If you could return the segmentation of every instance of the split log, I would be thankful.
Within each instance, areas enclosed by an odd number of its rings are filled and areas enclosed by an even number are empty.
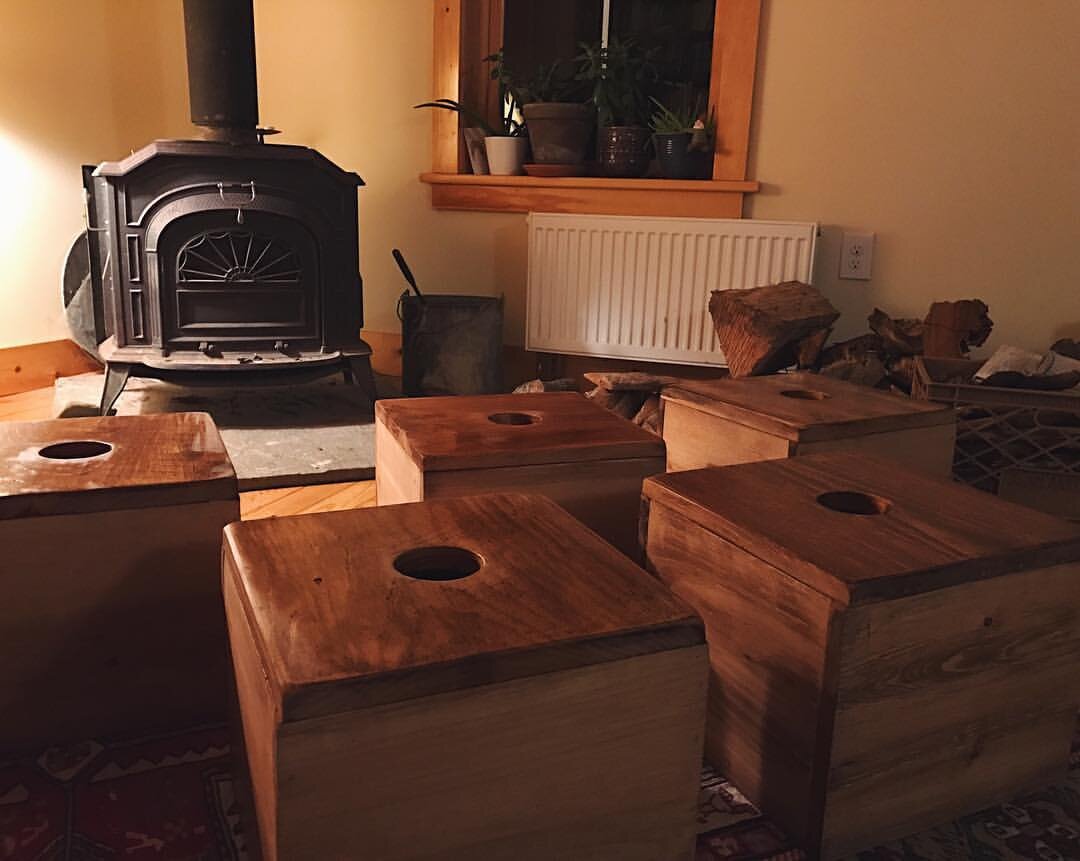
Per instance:
[[[1071,358],[1080,360],[1080,342],[1073,339],[1066,338],[1057,340],[1051,347],[1050,350],[1055,353]]]
[[[923,354],[924,344],[925,323],[920,320],[908,318],[895,319],[876,307],[867,320],[873,332],[880,337],[884,347],[888,352],[903,356],[911,356]]]
[[[633,419],[649,396],[649,392],[635,391],[626,391],[614,392],[599,386],[586,393],[586,397],[608,410],[628,420]]]
[[[595,385],[611,391],[634,391],[657,392],[666,386],[678,382],[677,378],[668,376],[655,375],[641,372],[604,372],[598,371],[584,373],[584,378]]]
[[[561,379],[547,380],[535,379],[522,384],[516,387],[513,391],[514,394],[550,392],[555,391],[577,391],[578,387],[577,382],[571,378],[559,378]]]
[[[829,330],[840,314],[819,291],[809,285],[793,281],[763,287],[744,290],[713,291],[709,306],[721,348],[724,353],[732,378],[775,372],[797,362],[798,346],[823,330]]]
[[[663,419],[661,398],[656,393],[647,399],[633,419],[635,424],[658,436],[662,436],[662,429]]]
[[[820,354],[828,337],[831,332],[831,328],[824,328],[807,336],[796,345],[795,350],[797,366],[801,369],[812,369],[818,364]]]
[[[881,359],[875,354],[870,353],[860,359],[841,359],[821,367],[818,372],[822,375],[849,382],[870,387],[879,387],[887,377],[887,370]]]
[[[927,357],[946,358],[965,358],[970,348],[982,345],[991,333],[993,323],[988,314],[988,306],[978,298],[952,302],[936,302],[932,304],[925,320],[924,353]]]
[[[885,351],[885,343],[878,334],[868,333],[846,340],[831,344],[820,353],[819,360],[822,367],[841,361],[863,361],[869,355],[882,356]]]
[[[887,363],[888,378],[895,387],[907,394],[911,393],[914,379],[916,360],[915,356],[900,356],[890,359]]]

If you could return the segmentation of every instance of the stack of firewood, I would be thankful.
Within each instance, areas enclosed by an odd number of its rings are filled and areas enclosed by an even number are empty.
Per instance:
[[[583,376],[596,386],[585,395],[598,404],[643,428],[657,435],[662,435],[662,414],[660,393],[664,387],[676,382],[676,378],[637,372],[589,372]]]
[[[769,374],[792,365],[869,386],[896,387],[910,393],[915,357],[922,355],[945,358],[965,357],[970,348],[984,343],[992,328],[986,304],[977,299],[933,303],[924,319],[894,319],[878,308],[867,318],[871,332],[824,347],[839,312],[812,286],[794,281],[747,290],[714,291],[709,305],[721,349],[724,353],[732,377]]]

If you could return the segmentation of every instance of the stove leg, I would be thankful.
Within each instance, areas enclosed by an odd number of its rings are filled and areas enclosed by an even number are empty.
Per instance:
[[[361,356],[345,357],[343,367],[345,380],[347,384],[359,386],[374,404],[376,393],[375,381],[370,361],[370,356]]]
[[[124,363],[110,363],[106,364],[106,376],[100,404],[99,415],[108,416],[116,401],[122,392],[131,374],[131,365]]]

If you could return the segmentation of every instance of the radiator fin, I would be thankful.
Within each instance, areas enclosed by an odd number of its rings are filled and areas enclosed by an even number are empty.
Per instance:
[[[811,281],[816,231],[816,224],[725,219],[652,218],[534,213],[529,216],[529,262],[527,304],[527,348],[535,351],[701,365],[724,365],[707,308],[711,290],[747,288],[791,280]]]

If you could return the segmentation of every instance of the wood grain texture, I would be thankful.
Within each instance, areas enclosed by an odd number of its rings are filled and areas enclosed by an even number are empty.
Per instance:
[[[236,478],[218,431],[206,413],[172,413],[168,414],[65,419],[36,422],[7,422],[0,427],[0,519],[234,499],[238,496]],[[98,456],[59,460],[40,454],[45,447],[75,441],[92,441],[106,444],[112,449]]]
[[[648,186],[626,186],[626,181],[614,181],[598,178],[570,180],[545,179],[534,183],[518,182],[510,183],[488,181],[504,179],[499,177],[434,174],[423,174],[420,178],[431,186],[431,204],[435,209],[527,213],[532,211],[621,215],[721,218],[741,218],[745,191],[721,187],[711,188],[712,183],[701,180],[699,189],[668,188],[665,180],[636,180]],[[530,177],[512,177],[516,180],[535,179]],[[584,185],[585,179],[590,179],[595,184]]]
[[[1015,574],[853,609],[845,618],[825,830],[831,841],[830,855],[847,853],[874,843],[913,833],[949,819],[956,810],[976,810],[1064,777],[1080,694],[1075,687],[1076,660],[1080,652],[1080,565],[1067,565]]]
[[[358,847],[363,857],[390,859],[502,859],[518,861],[617,859],[624,861],[687,861],[692,850],[702,734],[707,660],[704,645],[699,645],[284,725],[279,742],[278,858],[341,857],[342,846]]]
[[[946,405],[923,402],[816,374],[798,372],[734,380],[687,381],[666,390],[664,396],[667,401],[692,405],[707,413],[793,441],[803,443],[942,424],[955,424],[955,412]]]
[[[456,100],[460,97],[461,28],[462,3],[469,0],[434,0],[433,49],[433,78],[431,99],[446,98]],[[432,109],[432,157],[434,170],[455,173],[459,171],[459,122],[457,112]]]
[[[832,453],[682,472],[646,479],[643,493],[654,503],[661,502],[842,604],[889,598],[1028,569],[1046,567],[1080,559],[1080,527],[972,489],[912,472],[889,462],[852,455]],[[821,493],[850,490],[886,500],[891,507],[882,515],[866,516],[831,510],[817,501]]]
[[[666,446],[667,470],[671,472],[775,459],[787,458],[793,453],[794,445],[786,438],[711,415],[689,402],[680,393],[670,398],[662,394],[664,414],[663,438]]]
[[[516,395],[493,395],[381,400],[376,403],[376,422],[381,422],[420,468],[429,471],[577,462],[604,459],[663,456],[663,444],[655,436],[593,404],[579,394],[567,391]],[[500,424],[490,417],[501,414],[525,415],[535,420],[528,424]]]
[[[240,493],[241,518],[247,520],[271,517],[344,510],[374,506],[376,502],[376,490],[374,480],[289,487]]]
[[[689,610],[625,558],[544,497],[504,496],[477,497],[232,524],[226,531],[226,549],[241,580],[251,627],[258,632],[263,661],[284,697],[283,715],[289,720],[639,654],[702,641],[700,622]],[[461,546],[485,560],[478,572],[463,579],[437,583],[405,577],[394,570],[394,558],[407,550],[430,546]]]
[[[706,758],[775,820],[791,838],[806,846],[819,840],[833,711],[827,667],[836,605],[826,597],[707,531],[665,506],[653,506],[648,520],[647,565],[666,586],[700,613],[706,625],[711,663]]]
[[[686,859],[691,851],[704,721],[707,658],[701,621],[658,583],[545,499],[536,497],[492,496],[231,524],[226,532],[225,597],[247,755],[264,858],[341,857],[347,851],[381,858]],[[440,582],[411,579],[393,571],[393,561],[404,549],[455,544],[479,554],[485,564],[470,578]]]
[[[2,520],[0,524],[5,598],[0,605],[0,749],[8,751],[104,735],[190,726],[198,722],[224,720],[227,704],[225,633],[220,587],[221,531],[239,516],[236,498],[198,503]]]
[[[53,386],[0,397],[0,422],[17,421],[38,421],[53,417],[52,409],[54,397],[54,391]]]
[[[786,460],[680,473],[647,480],[646,559],[649,569],[704,617],[712,667],[706,747],[709,758],[812,856],[840,857],[963,815],[1064,777],[1080,694],[1074,682],[1080,650],[1080,567],[1075,526],[958,486],[910,474],[886,463],[847,456],[814,455]],[[840,514],[814,502],[821,490],[838,487],[886,496],[892,505],[879,515]],[[810,558],[830,579],[807,576]]]
[[[761,0],[717,0],[715,5],[714,34],[709,102],[715,114],[717,143],[714,155],[713,180],[743,180],[746,175],[755,81],[761,7]]]
[[[101,370],[101,363],[86,353],[71,340],[65,339],[54,341],[0,349],[0,396],[19,393],[50,386],[59,377]]]

